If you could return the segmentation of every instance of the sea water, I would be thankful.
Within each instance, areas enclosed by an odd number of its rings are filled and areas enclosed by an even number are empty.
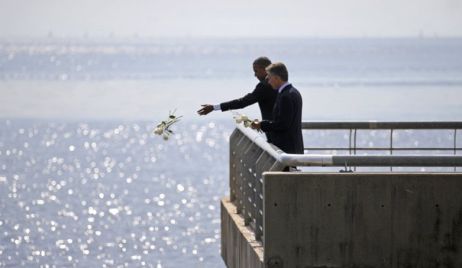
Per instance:
[[[153,124],[146,122],[78,122],[47,120],[16,120],[1,120],[0,165],[0,266],[13,267],[19,266],[94,267],[223,267],[219,252],[220,238],[219,199],[228,194],[227,185],[227,143],[231,126],[209,122],[190,122],[180,125],[167,143],[151,134]]]
[[[229,194],[228,168],[229,138],[234,126],[231,114],[218,112],[200,118],[196,113],[202,103],[214,104],[242,96],[251,91],[256,83],[251,67],[254,58],[264,55],[287,64],[291,82],[301,91],[304,101],[303,120],[462,120],[462,39],[308,39],[298,40],[258,39],[230,39],[114,41],[65,40],[1,41],[0,49],[0,267],[225,267],[220,255],[220,228],[219,199]],[[151,133],[153,128],[173,111],[184,118],[174,127],[175,134],[167,141]],[[444,139],[424,138],[442,146],[451,145],[451,133],[445,133]],[[257,105],[241,111],[254,118],[260,118]],[[307,145],[325,134],[318,133],[309,140]]]

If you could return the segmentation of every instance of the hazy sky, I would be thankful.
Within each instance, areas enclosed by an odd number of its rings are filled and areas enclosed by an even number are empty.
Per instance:
[[[54,36],[69,37],[80,37],[86,34],[91,37],[106,37],[112,34],[117,37],[132,37],[136,35],[143,37],[176,36],[198,37],[209,36],[232,37],[237,36],[256,37],[292,36],[301,37],[376,36],[380,37],[395,36],[462,36],[462,0],[304,0],[165,0],[0,0],[0,37],[42,37],[51,32]]]

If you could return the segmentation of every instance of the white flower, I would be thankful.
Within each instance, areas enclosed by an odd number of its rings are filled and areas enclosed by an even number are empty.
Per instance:
[[[153,134],[161,135],[163,132],[164,131],[163,128],[162,128],[158,126],[158,127],[155,128],[153,132],[155,133]]]
[[[245,123],[246,121],[250,121],[250,119],[245,115],[238,115],[234,117],[237,124],[239,124],[243,122]]]
[[[169,115],[168,119],[165,121],[163,121],[157,125],[153,131],[154,134],[158,135],[162,135],[162,136],[164,140],[168,140],[171,134],[173,134],[173,131],[169,129],[173,124],[179,121],[182,116],[175,116],[174,113],[170,112]]]
[[[245,127],[251,127],[251,126],[253,122],[258,122],[258,120],[253,120],[249,119],[246,115],[241,115],[237,114],[234,118],[237,124],[243,123]]]

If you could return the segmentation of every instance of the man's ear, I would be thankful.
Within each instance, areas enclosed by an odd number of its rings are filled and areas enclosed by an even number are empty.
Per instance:
[[[275,78],[278,80],[276,81],[282,85],[284,82],[280,76],[275,75]]]

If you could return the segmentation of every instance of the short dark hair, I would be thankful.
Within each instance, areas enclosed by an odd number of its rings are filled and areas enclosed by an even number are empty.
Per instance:
[[[279,76],[284,82],[287,82],[288,80],[288,71],[286,67],[283,63],[279,62],[271,64],[267,68],[266,66],[266,71],[271,74]]]
[[[265,68],[271,64],[271,62],[269,58],[262,56],[263,57],[258,57],[258,58],[254,60],[253,64],[263,68]]]

